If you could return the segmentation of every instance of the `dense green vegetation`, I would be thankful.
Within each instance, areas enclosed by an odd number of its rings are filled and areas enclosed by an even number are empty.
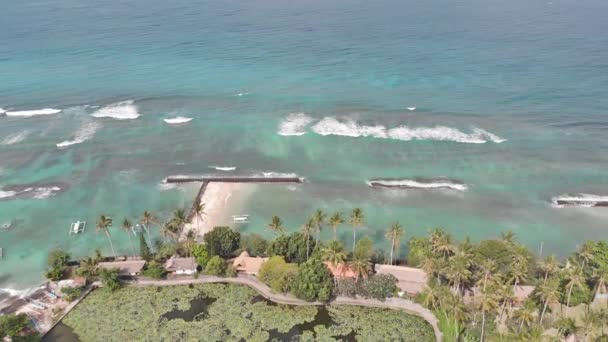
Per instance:
[[[340,336],[353,334],[358,341],[434,341],[433,330],[423,319],[398,311],[342,306],[327,306],[332,322],[314,322],[322,307],[273,305],[259,299],[255,291],[247,287],[236,285],[207,284],[198,286],[183,286],[152,288],[123,288],[113,293],[95,290],[64,319],[64,323],[72,328],[82,341],[230,341],[268,341],[273,338],[281,340],[281,336],[294,334],[303,341],[333,341]],[[204,297],[206,305],[202,314],[193,313],[192,322],[181,318],[167,319],[168,314],[174,310],[187,311],[192,301]]]
[[[66,270],[67,265],[70,258],[70,255],[64,251],[59,249],[55,249],[49,253],[47,261],[48,269],[45,275],[48,279],[55,280],[60,280],[63,276]]]

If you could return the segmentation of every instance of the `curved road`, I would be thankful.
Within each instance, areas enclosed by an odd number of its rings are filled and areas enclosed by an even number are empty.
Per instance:
[[[443,338],[442,334],[438,327],[438,321],[434,314],[429,310],[416,303],[409,300],[398,298],[388,298],[384,301],[372,299],[354,298],[339,296],[328,303],[316,302],[308,302],[294,297],[290,295],[274,293],[269,287],[261,282],[254,276],[240,274],[234,278],[224,278],[212,276],[202,275],[197,278],[169,279],[164,280],[140,279],[130,282],[130,286],[163,286],[195,284],[216,283],[231,283],[245,285],[251,287],[261,295],[267,299],[280,304],[295,305],[353,305],[369,307],[397,309],[405,311],[423,318],[431,325],[434,331],[437,341],[441,342]]]

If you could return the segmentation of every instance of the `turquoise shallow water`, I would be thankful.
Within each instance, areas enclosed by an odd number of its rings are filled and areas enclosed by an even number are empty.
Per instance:
[[[217,172],[208,166],[237,166],[236,175],[269,172],[297,173],[308,180],[304,185],[259,187],[246,206],[253,222],[241,230],[261,233],[270,216],[278,213],[293,230],[318,206],[330,211],[362,206],[367,214],[366,233],[384,248],[383,229],[397,219],[405,225],[409,235],[424,233],[428,227],[440,226],[460,237],[486,238],[509,228],[534,249],[544,240],[546,251],[567,254],[585,239],[607,238],[608,214],[605,209],[551,207],[550,198],[565,193],[608,194],[608,67],[607,4],[601,0],[429,2],[388,0],[371,2],[352,0],[277,3],[273,1],[88,1],[30,1],[7,3],[0,13],[0,106],[9,113],[0,120],[0,223],[16,219],[18,227],[0,235],[6,258],[0,261],[0,288],[24,288],[38,283],[48,249],[60,245],[79,257],[99,248],[109,251],[105,237],[94,233],[92,224],[98,214],[111,214],[118,223],[124,216],[137,217],[147,208],[166,218],[174,207],[188,207],[197,188],[166,189],[158,184],[166,175]],[[421,178],[445,177],[468,184],[468,191],[386,190],[370,188],[365,181],[374,178]],[[67,236],[68,223],[84,218],[91,223],[86,233],[73,239]],[[15,111],[55,108],[61,113],[28,117],[15,116]],[[124,253],[129,249],[126,235],[117,229],[112,233],[116,246]],[[134,121],[92,117],[100,111],[120,116],[142,115]],[[162,119],[177,116],[192,117],[187,125],[169,126]],[[304,113],[298,126],[289,113]],[[343,239],[350,241],[350,231],[342,230]],[[62,141],[75,144],[58,148]]]

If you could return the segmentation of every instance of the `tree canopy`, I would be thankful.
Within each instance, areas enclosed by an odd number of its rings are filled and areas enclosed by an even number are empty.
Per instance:
[[[331,297],[332,289],[332,278],[326,266],[317,258],[311,258],[310,260],[300,265],[293,289],[294,294],[298,297],[308,301],[313,301],[317,300],[322,301],[327,301]]]
[[[235,251],[239,248],[240,244],[240,233],[234,231],[228,227],[223,226],[221,227],[216,227],[209,233],[205,234],[204,239],[207,245],[208,251],[212,256],[228,257]]]

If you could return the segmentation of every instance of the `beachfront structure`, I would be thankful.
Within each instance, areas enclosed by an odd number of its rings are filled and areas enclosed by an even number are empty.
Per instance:
[[[167,260],[164,266],[166,271],[173,274],[180,275],[191,275],[197,272],[197,265],[193,257],[178,257],[174,255],[169,259]]]
[[[236,270],[238,272],[255,275],[257,275],[263,263],[270,258],[256,257],[252,257],[246,252],[248,251],[243,251],[238,257],[232,260],[233,266]]]
[[[397,285],[400,290],[410,295],[414,295],[423,291],[426,286],[427,280],[427,274],[422,269],[402,266],[379,264],[375,264],[375,270],[377,274],[390,274],[396,277],[398,281]]]
[[[348,264],[342,263],[336,265],[336,264],[329,262],[324,262],[324,263],[334,278],[341,279],[349,278],[353,279],[357,279],[357,275]]]
[[[119,276],[136,276],[140,274],[146,262],[145,260],[128,260],[124,261],[102,262],[98,263],[98,267],[110,270],[115,269],[119,269]]]
[[[536,286],[522,285],[514,286],[513,293],[514,304],[518,305],[522,303],[534,292]],[[481,290],[477,287],[472,288],[472,289],[465,291],[465,295],[463,299],[466,302],[470,302],[474,301],[477,297],[481,296]]]

